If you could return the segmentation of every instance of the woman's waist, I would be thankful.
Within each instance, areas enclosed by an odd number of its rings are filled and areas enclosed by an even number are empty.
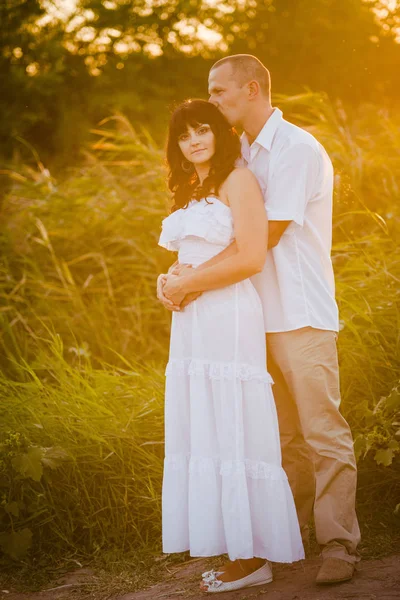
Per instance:
[[[224,250],[228,246],[212,243],[200,238],[193,238],[186,238],[181,241],[178,256],[179,263],[190,264],[194,266],[198,266],[209,260]]]

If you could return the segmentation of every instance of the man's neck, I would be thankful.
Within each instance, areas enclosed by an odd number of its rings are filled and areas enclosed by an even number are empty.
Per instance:
[[[252,144],[274,111],[271,105],[267,105],[255,114],[249,115],[249,117],[243,125],[243,128],[250,145]]]

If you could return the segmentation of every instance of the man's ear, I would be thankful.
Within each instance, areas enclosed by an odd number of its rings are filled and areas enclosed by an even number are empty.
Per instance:
[[[253,80],[247,84],[248,86],[248,95],[250,100],[255,98],[259,96],[260,92],[260,86],[258,82],[259,81]]]

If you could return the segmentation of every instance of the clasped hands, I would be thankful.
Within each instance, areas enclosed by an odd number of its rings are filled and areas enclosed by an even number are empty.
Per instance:
[[[166,308],[171,311],[180,311],[191,302],[200,296],[202,292],[197,292],[185,293],[182,289],[183,280],[191,271],[192,265],[178,264],[169,269],[168,274],[159,274],[157,281],[157,298],[164,306]]]

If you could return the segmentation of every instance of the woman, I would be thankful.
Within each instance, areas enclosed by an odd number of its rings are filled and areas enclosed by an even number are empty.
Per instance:
[[[230,560],[218,571],[205,572],[200,587],[205,592],[220,592],[271,582],[272,574],[268,561],[293,562],[304,557],[300,533],[292,494],[282,468],[277,417],[271,387],[272,381],[266,369],[266,352],[262,309],[259,296],[248,278],[263,268],[267,249],[267,220],[261,193],[256,179],[248,169],[234,167],[240,155],[240,142],[237,135],[217,108],[203,100],[192,100],[178,107],[171,118],[167,151],[170,174],[169,186],[175,198],[172,212],[163,222],[159,244],[171,251],[178,251],[179,262],[191,265],[178,275],[170,274],[165,278],[164,293],[174,304],[186,307],[173,313],[169,360],[166,371],[165,416],[165,458],[162,497],[163,551],[167,553],[190,551],[191,556],[213,556],[227,553]],[[210,260],[235,239],[237,252],[218,264],[203,267]],[[185,300],[202,291],[197,299],[185,306]]]

